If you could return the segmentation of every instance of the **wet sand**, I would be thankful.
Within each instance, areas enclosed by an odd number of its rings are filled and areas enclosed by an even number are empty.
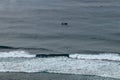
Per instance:
[[[83,75],[79,75],[65,74],[61,74],[47,73],[15,73],[5,72],[7,73],[2,72],[1,74],[0,72],[0,80],[120,80],[120,79],[108,78],[96,76]]]

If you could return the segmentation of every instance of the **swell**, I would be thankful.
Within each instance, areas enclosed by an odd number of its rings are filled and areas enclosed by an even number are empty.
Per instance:
[[[13,50],[17,49],[30,50],[43,50],[48,51],[52,51],[52,50],[44,48],[30,48],[22,47],[18,47],[6,46],[0,46],[0,49],[8,49]]]
[[[69,57],[69,54],[36,54],[36,57],[42,57],[40,58],[49,57]]]

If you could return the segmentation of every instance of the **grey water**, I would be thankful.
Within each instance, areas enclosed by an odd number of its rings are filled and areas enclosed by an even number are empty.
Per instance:
[[[120,0],[0,0],[0,41],[1,49],[4,48],[15,47],[23,49],[29,49],[41,51],[49,53],[50,52],[57,53],[70,53],[91,52],[120,52],[120,9]],[[69,24],[67,25],[61,25],[61,23],[65,23],[64,22]]]

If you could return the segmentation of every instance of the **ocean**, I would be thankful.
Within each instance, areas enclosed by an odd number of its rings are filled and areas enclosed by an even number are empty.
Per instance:
[[[17,47],[30,48],[42,48],[46,50],[51,51],[63,53],[77,53],[86,51],[99,52],[120,52],[120,37],[119,39],[120,31],[119,33],[120,26],[119,28],[120,22],[119,24],[120,16],[119,5],[120,1],[118,0],[88,0],[36,0],[1,0],[0,3],[0,45],[3,46]],[[67,26],[63,25],[60,24],[64,22],[68,23],[68,25]]]
[[[120,54],[119,56],[120,51],[119,47],[120,47],[120,10],[120,0],[0,0],[0,71],[3,72],[40,72],[61,73],[74,74],[78,74],[95,75],[107,77],[120,78],[120,70],[119,72],[120,66]],[[35,56],[38,54],[67,54],[68,57],[63,56],[57,57],[57,56],[48,58],[49,56],[42,58],[42,56],[39,58]],[[67,22],[67,25],[62,24]]]

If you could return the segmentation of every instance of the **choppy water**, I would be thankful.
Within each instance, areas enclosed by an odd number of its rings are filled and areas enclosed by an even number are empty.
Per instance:
[[[19,71],[26,72],[37,72],[41,71],[52,72],[63,73],[63,72],[67,73],[80,74],[91,74],[95,75],[111,77],[120,78],[119,74],[120,66],[120,59],[119,55],[120,51],[119,46],[120,48],[120,25],[120,1],[118,0],[0,0],[0,61],[1,59],[0,66],[0,71],[11,71],[15,72]],[[35,54],[51,54],[56,54],[70,54],[71,58],[65,58],[61,57],[57,58],[40,58],[34,59]],[[79,65],[87,63],[81,67],[73,66],[77,64]],[[68,23],[68,25],[61,25],[62,21]],[[28,56],[25,51],[29,51],[27,52],[32,54]],[[36,66],[40,61],[44,62]],[[39,70],[40,65],[46,68],[40,68]],[[18,50],[22,50],[24,52],[20,52]],[[45,67],[47,63],[49,67]],[[96,66],[96,69],[91,68]],[[6,52],[11,50],[12,52]],[[14,62],[14,60],[17,61],[18,62]],[[56,64],[51,64],[53,62]],[[59,67],[64,67],[64,69]],[[18,51],[19,52],[14,52],[14,51]],[[27,57],[27,59],[23,56]],[[32,56],[32,58],[28,58]],[[31,65],[31,67],[27,66]],[[60,64],[60,66],[57,65]],[[30,63],[35,63],[33,64]]]

